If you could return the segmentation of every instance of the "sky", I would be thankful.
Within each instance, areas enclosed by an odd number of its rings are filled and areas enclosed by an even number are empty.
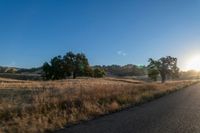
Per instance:
[[[200,53],[200,0],[16,0],[0,0],[0,65],[5,66],[11,66],[28,68],[41,66],[45,61],[49,61],[53,56],[62,55],[69,51],[85,53],[89,60],[91,65],[104,65],[117,64],[122,65],[126,64],[147,65],[149,57],[157,59],[161,57],[170,55],[178,58],[178,64],[181,69],[184,69],[188,59]]]

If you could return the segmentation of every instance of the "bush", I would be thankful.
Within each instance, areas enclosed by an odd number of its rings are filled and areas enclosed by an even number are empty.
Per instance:
[[[105,77],[105,71],[103,69],[97,68],[95,69],[94,70],[94,77],[99,78],[103,77],[104,75]]]

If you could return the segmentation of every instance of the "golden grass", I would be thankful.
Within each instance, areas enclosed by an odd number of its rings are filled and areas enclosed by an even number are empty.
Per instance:
[[[52,131],[63,127],[68,124],[79,122],[81,120],[86,120],[111,112],[124,108],[128,106],[138,104],[150,100],[154,98],[162,95],[188,86],[197,82],[198,81],[174,81],[168,82],[164,84],[158,83],[146,83],[141,81],[126,79],[121,79],[108,78],[104,79],[85,79],[50,81],[28,81],[12,80],[0,79],[0,132],[32,133],[38,133],[48,131]]]

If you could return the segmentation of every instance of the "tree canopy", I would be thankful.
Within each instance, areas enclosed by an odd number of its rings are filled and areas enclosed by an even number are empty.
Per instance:
[[[87,75],[87,73],[86,75],[87,71],[89,68],[90,67],[89,64],[88,60],[84,54],[82,53],[75,54],[71,52],[68,52],[63,58],[65,66],[65,70],[67,73],[67,75],[71,75],[72,74],[74,79],[75,78],[78,76],[83,76]]]
[[[87,57],[86,58],[85,54],[81,53],[74,54],[73,52],[67,52],[63,57],[61,56],[57,56],[52,59],[51,59],[50,63],[46,62],[44,64],[42,68],[43,68],[43,78],[46,80],[53,80],[64,79],[64,78],[72,76],[74,79],[78,76],[88,76],[93,77],[94,75],[99,75],[97,76],[96,77],[103,77],[105,74],[101,71],[102,72],[101,76],[100,76],[99,71],[93,70],[92,69],[89,64]]]
[[[177,58],[169,56],[165,56],[167,57],[163,57],[158,60],[155,60],[151,58],[149,59],[149,63],[148,67],[150,69],[148,69],[149,71],[153,70],[157,70],[159,73],[161,77],[162,83],[164,83],[166,81],[167,77],[176,78],[178,77],[179,72],[179,68],[177,66]],[[154,73],[154,77],[156,74],[158,73]]]

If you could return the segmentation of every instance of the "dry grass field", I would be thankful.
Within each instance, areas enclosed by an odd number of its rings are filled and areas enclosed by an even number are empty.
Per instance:
[[[193,80],[175,81],[166,82],[165,84],[157,83],[148,83],[146,82],[128,79],[102,78],[104,79],[79,79],[71,80],[73,79],[54,81],[25,81],[6,79],[0,78],[0,132],[17,133],[37,133],[49,131],[53,131],[57,129],[61,128],[68,124],[71,124],[79,122],[82,120],[86,120],[124,108],[133,105],[139,104],[168,93],[179,89],[184,88],[197,82]]]

